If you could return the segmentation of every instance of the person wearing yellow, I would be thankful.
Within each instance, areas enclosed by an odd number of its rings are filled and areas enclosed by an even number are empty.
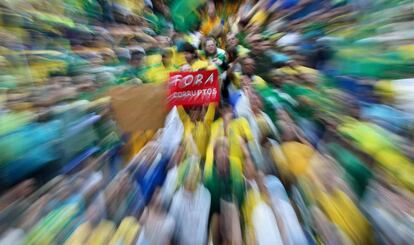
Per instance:
[[[200,28],[200,32],[205,36],[207,36],[217,34],[217,33],[220,29],[221,25],[221,20],[216,14],[214,1],[210,1],[208,4],[207,9],[208,7],[208,15],[206,20],[204,20]]]
[[[243,57],[247,56],[250,51],[250,50],[239,44],[239,40],[236,35],[235,33],[231,32],[226,35],[226,44],[227,50],[235,49],[237,53],[237,57]]]
[[[266,88],[267,84],[265,80],[259,76],[255,75],[255,63],[254,59],[248,56],[246,56],[242,61],[242,73],[234,72],[232,81],[234,86],[237,88],[241,88],[242,83],[241,79],[247,79],[249,84],[250,84],[255,88]]]
[[[310,76],[316,76],[320,73],[316,70],[305,66],[303,66],[293,61],[291,61],[287,63],[287,66],[285,66],[276,70],[282,74],[293,76],[305,75]]]
[[[229,141],[224,137],[217,137],[212,144],[212,149],[214,156],[214,160],[209,168],[209,172],[205,172],[204,178],[204,182],[211,195],[211,203],[210,210],[211,224],[210,228],[212,235],[214,244],[221,244],[221,241],[226,239],[226,234],[221,234],[227,232],[220,231],[219,227],[225,225],[229,220],[225,218],[230,213],[227,213],[228,209],[224,208],[228,205],[234,205],[240,207],[244,201],[244,193],[245,195],[244,183],[241,170],[239,167],[241,164],[237,158],[232,157],[229,148]]]
[[[308,184],[316,186],[312,194],[317,204],[325,214],[327,218],[341,230],[347,238],[351,240],[355,244],[371,244],[371,233],[369,223],[351,198],[352,194],[349,191],[349,187],[342,181],[340,169],[335,164],[337,164],[329,159],[320,158],[312,169],[313,176],[317,178]]]
[[[194,143],[196,144],[198,152],[202,160],[206,154],[207,145],[209,141],[210,135],[210,128],[212,123],[214,119],[216,103],[209,103],[207,111],[203,113],[204,108],[200,108],[197,110],[193,110],[190,117],[182,106],[178,106],[177,109],[184,126],[184,131],[185,137],[189,135],[193,136]]]
[[[171,59],[173,54],[171,50],[169,49],[164,49],[161,55],[162,57],[161,63],[149,69],[146,74],[146,80],[150,82],[151,83],[164,83],[168,81],[170,72],[173,72],[178,70],[178,66],[177,66],[173,64]]]
[[[181,71],[187,71],[187,72],[191,71],[195,71],[211,69],[215,69],[215,66],[209,65],[209,61],[200,60],[198,56],[197,51],[195,47],[189,43],[185,43],[183,48],[184,50],[184,54],[186,62],[181,68]]]
[[[214,145],[217,139],[221,137],[228,137],[229,153],[229,157],[237,160],[231,163],[238,166],[232,166],[240,172],[242,172],[242,163],[244,158],[241,146],[241,139],[249,144],[253,144],[254,138],[252,133],[248,122],[245,118],[241,118],[233,119],[233,113],[232,109],[230,105],[223,105],[221,111],[222,117],[218,119],[212,124],[211,129],[210,142],[207,147],[205,165],[204,171],[205,177],[209,176],[212,174],[215,155],[214,154]]]
[[[402,185],[414,191],[414,167],[412,161],[402,153],[398,146],[397,137],[379,126],[372,123],[360,121],[347,117],[344,121],[338,128],[338,131],[350,139],[363,151],[370,155],[386,172],[388,177],[397,184]]]

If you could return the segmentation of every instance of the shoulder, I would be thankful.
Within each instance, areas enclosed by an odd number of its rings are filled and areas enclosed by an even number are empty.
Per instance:
[[[211,197],[211,195],[209,191],[205,186],[201,184],[199,188],[200,188],[200,192],[203,197],[207,199],[210,199]]]
[[[225,55],[226,53],[226,51],[222,49],[218,48],[217,49],[217,54],[220,55]]]

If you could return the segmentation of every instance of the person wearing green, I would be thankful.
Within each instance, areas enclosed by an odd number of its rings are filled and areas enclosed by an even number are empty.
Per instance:
[[[118,84],[130,84],[128,83],[139,84],[145,82],[145,75],[148,69],[143,63],[145,52],[141,47],[141,49],[137,48],[136,50],[132,50],[129,62],[129,67],[122,73],[117,81]]]
[[[342,146],[336,143],[329,143],[325,146],[330,153],[339,163],[343,167],[347,174],[345,177],[345,179],[353,190],[359,199],[363,195],[370,179],[372,178],[372,173],[362,161],[350,151],[346,149]]]
[[[232,161],[237,161],[237,159],[229,157],[229,150],[228,141],[224,138],[218,138],[214,148],[214,156],[215,156],[213,169],[211,174],[205,176],[205,185],[211,194],[211,206],[210,213],[211,215],[220,214],[220,204],[221,200],[229,202],[235,203],[239,206],[243,203],[245,191],[245,188],[241,172],[233,168],[238,164],[232,164]]]
[[[216,39],[208,37],[210,38],[206,38],[206,39],[203,46],[204,46],[204,50],[200,52],[202,57],[203,57],[210,62],[209,63],[215,65],[218,70],[220,74],[224,71],[225,65],[227,61],[226,60],[226,52],[223,50],[217,47]]]

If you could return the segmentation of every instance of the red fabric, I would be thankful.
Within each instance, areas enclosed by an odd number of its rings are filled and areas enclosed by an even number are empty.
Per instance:
[[[206,70],[208,71],[184,72],[174,72],[170,73],[168,87],[168,98],[169,106],[183,105],[184,106],[201,105],[205,105],[211,102],[220,102],[219,77],[217,70]]]

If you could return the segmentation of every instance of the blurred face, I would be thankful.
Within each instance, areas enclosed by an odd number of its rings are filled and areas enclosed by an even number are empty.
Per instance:
[[[136,55],[138,56],[133,57],[130,62],[131,66],[136,67],[140,67],[142,64],[143,58],[144,57],[140,56]]]
[[[243,60],[242,67],[243,73],[247,75],[253,75],[255,71],[255,63],[253,59],[251,58],[247,58]]]
[[[206,43],[206,50],[205,50],[207,54],[215,54],[216,52],[216,43],[212,40],[208,40]]]
[[[278,108],[277,113],[279,120],[288,121],[289,119],[289,117],[287,113],[285,113],[287,112],[281,109],[279,109]]]
[[[253,112],[255,112],[256,113],[261,111],[263,106],[261,99],[256,95],[253,95],[251,99],[251,104]]]
[[[216,161],[215,161],[217,169],[220,173],[226,173],[228,169],[229,162],[228,159],[229,153],[228,144],[226,140],[224,138],[222,141],[218,141],[216,144],[215,149],[215,156],[214,156]]]
[[[246,178],[251,180],[256,178],[256,171],[254,165],[250,162],[246,162],[245,165],[244,170],[244,174]]]
[[[185,58],[188,63],[192,63],[194,59],[194,54],[190,52],[184,52],[184,54]]]
[[[162,61],[164,65],[165,66],[169,66],[171,63],[171,56],[168,54],[164,54],[162,57]]]
[[[157,188],[155,192],[154,190],[153,198],[152,196],[151,202],[150,204],[154,211],[155,210],[162,210],[162,196],[161,196],[159,188],[158,189]]]
[[[157,36],[156,39],[157,40],[160,47],[166,47],[170,46],[170,41],[169,37],[165,36]]]
[[[190,167],[192,168],[190,171],[189,176],[186,178],[184,186],[188,191],[193,192],[196,190],[198,183],[199,173],[198,169],[195,168],[197,167]]]
[[[224,122],[227,123],[231,121],[233,117],[233,113],[231,108],[224,108],[221,113],[222,113],[222,117]]]
[[[103,53],[102,56],[104,63],[110,63],[114,61],[115,54],[113,53],[109,53],[109,52],[107,53]]]
[[[233,48],[237,46],[238,44],[238,40],[234,34],[231,34],[227,36],[227,44],[229,48]]]
[[[215,7],[214,3],[210,2],[208,5],[208,15],[210,18],[214,18],[216,16],[215,13]]]

